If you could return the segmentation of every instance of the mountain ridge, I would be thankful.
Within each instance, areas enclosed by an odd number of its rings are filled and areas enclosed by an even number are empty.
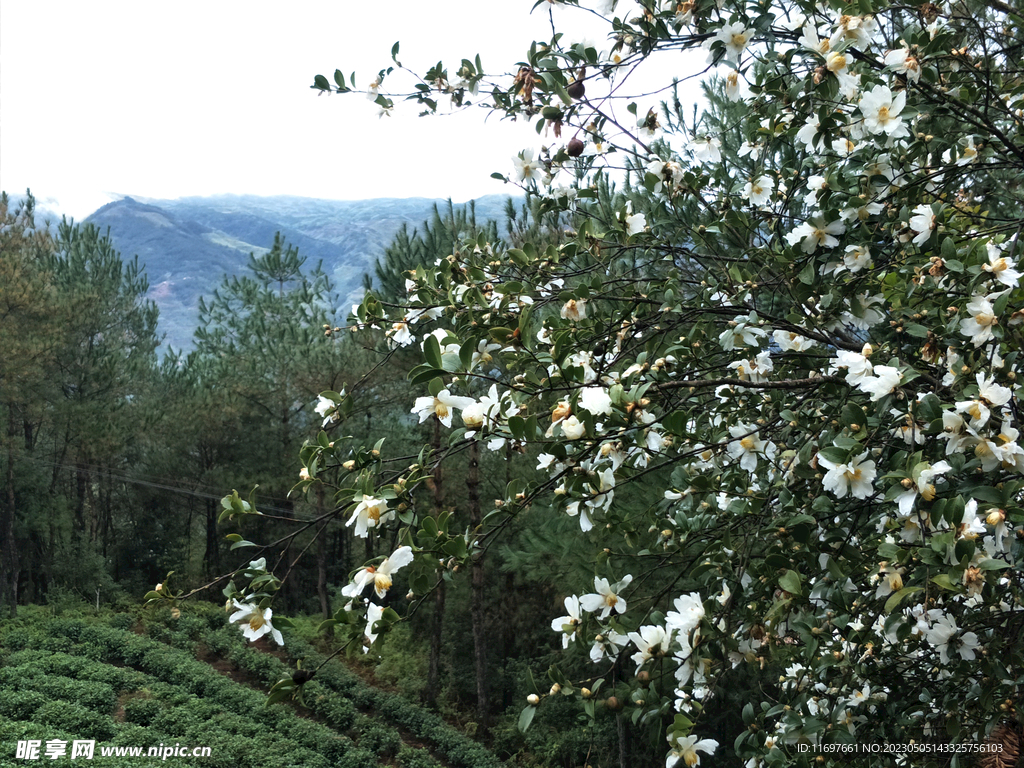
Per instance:
[[[233,194],[168,200],[128,196],[102,206],[84,220],[110,232],[111,240],[126,260],[137,255],[150,281],[149,297],[160,307],[160,331],[168,348],[189,350],[198,320],[198,298],[211,293],[225,275],[240,274],[245,268],[250,254],[267,252],[277,231],[313,266],[319,262],[335,284],[341,307],[361,296],[364,274],[368,273],[402,225],[417,230],[433,216],[434,206],[447,207],[448,200],[425,198],[379,198],[345,201],[282,195],[272,197]],[[474,201],[478,220],[503,220],[507,196],[492,194]]]

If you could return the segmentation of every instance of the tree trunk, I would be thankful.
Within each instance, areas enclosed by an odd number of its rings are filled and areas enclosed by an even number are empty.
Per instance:
[[[0,508],[0,539],[2,543],[0,550],[0,601],[7,600],[10,618],[16,618],[19,568],[18,557],[14,539],[14,523],[16,511],[16,502],[13,473],[15,428],[14,409],[9,406],[8,415],[9,415],[5,481],[6,485],[6,501]]]
[[[332,614],[327,588],[327,549],[326,534],[327,520],[324,520],[319,526],[316,533],[317,539],[316,561],[317,565],[317,590],[320,602],[322,614],[325,620],[330,619]],[[323,515],[323,503],[324,493],[322,484],[318,482],[317,493],[317,505],[316,509],[318,518]]]
[[[206,547],[204,557],[204,563],[208,577],[218,574],[220,570],[219,549],[219,542],[217,532],[217,515],[218,511],[216,502],[209,498],[206,502]]]
[[[483,552],[473,559],[471,577],[471,608],[477,699],[477,716],[481,728],[486,730],[489,711],[489,705],[487,683],[487,656],[485,614],[485,574],[483,564]],[[470,528],[474,535],[482,534],[482,515],[479,490],[479,443],[474,441],[469,447],[469,469],[467,477],[468,501],[470,521]]]
[[[628,768],[629,764],[628,759],[628,732],[626,726],[625,719],[620,711],[616,715],[616,722],[619,751],[619,764],[620,768]]]
[[[428,678],[425,693],[425,702],[435,706],[439,693],[439,665],[443,635],[443,624],[446,595],[446,582],[441,580],[436,590],[428,669]],[[432,445],[435,463],[433,474],[434,516],[439,516],[443,506],[442,470],[437,458],[439,454],[441,434],[439,420],[434,415]]]

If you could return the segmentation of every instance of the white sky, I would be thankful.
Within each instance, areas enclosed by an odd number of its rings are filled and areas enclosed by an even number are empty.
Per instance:
[[[488,177],[493,171],[512,173],[510,157],[522,148],[554,141],[537,136],[531,124],[484,120],[484,111],[421,120],[412,104],[384,119],[362,94],[319,96],[309,88],[315,74],[356,71],[358,86],[363,87],[389,62],[392,43],[401,41],[400,61],[420,73],[442,57],[452,80],[462,58],[480,53],[486,71],[508,71],[525,56],[530,40],[550,38],[547,12],[528,13],[534,0],[392,0],[386,3],[317,0],[293,3],[178,0],[172,3],[107,0],[4,0],[0,5],[0,186],[10,194],[30,189],[57,210],[81,219],[109,200],[125,195],[160,198],[227,193],[357,199],[380,197],[452,197],[458,202],[481,195],[516,191]],[[556,11],[558,28],[570,39],[589,38],[599,50],[608,47],[597,19],[582,10],[566,8]],[[658,101],[640,102],[640,115]]]

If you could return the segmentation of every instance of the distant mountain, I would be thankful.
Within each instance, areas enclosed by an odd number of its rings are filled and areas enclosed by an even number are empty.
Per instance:
[[[445,201],[420,198],[337,201],[283,196],[265,197],[231,195],[160,200],[125,198],[102,207],[85,220],[109,231],[112,240],[125,259],[137,255],[150,280],[150,296],[160,307],[160,332],[166,335],[167,346],[189,349],[197,319],[198,297],[209,294],[226,274],[242,273],[251,252],[262,253],[270,248],[275,233],[280,231],[288,243],[297,247],[311,267],[320,261],[345,300],[356,300],[361,293],[363,278],[403,224],[416,229],[432,216],[433,205],[445,206]],[[477,219],[503,221],[506,196],[491,195],[476,201]]]

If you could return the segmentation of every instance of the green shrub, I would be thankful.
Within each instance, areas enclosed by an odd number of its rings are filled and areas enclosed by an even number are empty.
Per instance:
[[[34,645],[38,639],[36,633],[24,628],[10,630],[3,639],[3,646],[14,651],[21,651]]]
[[[381,660],[374,670],[375,677],[387,685],[395,687],[405,697],[410,700],[419,700],[426,686],[428,667],[428,659],[424,644],[414,639],[411,626],[407,623],[397,624],[390,632],[388,641],[381,650]]]
[[[68,653],[72,652],[75,644],[70,638],[63,636],[51,636],[39,639],[39,648],[45,651],[53,653],[61,652]]]
[[[117,613],[112,615],[108,621],[109,627],[119,630],[129,630],[135,625],[135,617],[128,613]]]
[[[45,627],[46,634],[52,637],[58,637],[70,639],[74,642],[79,642],[83,630],[87,625],[80,620],[74,619],[52,619]]]
[[[387,726],[377,720],[370,720],[360,731],[357,742],[359,747],[374,752],[380,759],[385,760],[397,754],[402,742],[399,733],[393,728]]]
[[[166,739],[159,734],[154,733],[153,729],[145,727],[146,723],[137,723],[133,721],[116,724],[116,733],[112,741],[115,746],[134,746],[147,748]],[[127,705],[126,707],[126,720],[127,718]]]
[[[293,717],[292,721],[287,724],[287,735],[298,743],[321,754],[331,762],[336,763],[349,751],[353,748],[353,742],[346,737],[338,734],[321,724],[297,717]]]
[[[110,714],[116,705],[116,696],[113,690],[109,685],[88,681],[81,681],[57,675],[47,675],[31,680],[29,687],[39,691],[51,699],[73,702],[85,708],[106,714]]]
[[[0,714],[12,720],[28,720],[41,707],[50,700],[40,692],[32,690],[8,690],[0,692]]]
[[[335,764],[335,768],[378,768],[379,764],[377,757],[373,752],[363,749],[357,747],[350,750]]]
[[[135,698],[129,700],[124,703],[124,717],[125,721],[142,726],[149,726],[160,712],[162,708],[160,703],[156,700],[144,698]]]
[[[41,706],[35,713],[34,720],[71,734],[80,739],[94,739],[104,741],[108,740],[114,735],[114,720],[75,703],[64,701],[49,701]]]
[[[432,758],[424,750],[416,749],[406,746],[402,746],[399,751],[397,757],[398,765],[402,768],[441,768],[441,765]]]

